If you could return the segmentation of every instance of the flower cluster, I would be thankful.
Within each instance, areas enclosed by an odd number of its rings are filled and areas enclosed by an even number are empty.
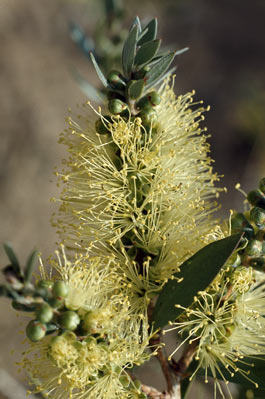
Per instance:
[[[173,90],[174,78],[163,74],[177,54],[168,52],[167,56],[159,53],[160,40],[156,40],[157,21],[153,19],[142,32],[140,21],[137,17],[124,44],[122,57],[123,74],[113,71],[105,78],[92,55],[98,74],[107,89],[109,114],[94,109],[89,102],[76,114],[72,113],[67,119],[68,124],[59,141],[67,146],[69,155],[63,162],[62,170],[56,172],[61,186],[60,207],[52,219],[62,242],[61,252],[49,262],[53,271],[49,275],[41,262],[41,278],[35,286],[29,283],[30,265],[25,277],[14,260],[11,270],[13,289],[6,292],[14,299],[15,308],[35,313],[34,318],[27,324],[26,333],[31,342],[20,363],[27,369],[37,392],[54,399],[142,399],[146,397],[139,382],[132,377],[130,369],[150,359],[150,340],[154,333],[150,324],[150,316],[155,298],[169,279],[180,281],[178,273],[182,264],[207,244],[228,235],[211,216],[218,207],[216,200],[221,189],[214,186],[220,177],[213,172],[205,128],[200,127],[208,108],[193,100],[194,92],[176,97]],[[199,292],[188,309],[176,303],[183,313],[171,324],[183,340],[180,346],[186,343],[193,345],[197,366],[190,379],[203,367],[206,381],[211,374],[216,381],[215,386],[223,395],[219,379],[227,380],[225,372],[232,376],[237,372],[249,379],[244,357],[264,354],[265,343],[264,234],[265,184],[263,179],[260,189],[249,194],[249,201],[253,206],[248,215],[238,214],[232,220],[232,230],[246,233],[237,251],[206,290]],[[152,354],[157,354],[157,347],[152,347]],[[5,272],[10,280],[10,268]],[[162,81],[161,86],[155,91],[156,85]]]
[[[265,341],[265,277],[263,273],[255,271],[252,267],[236,266],[230,260],[230,264],[220,273],[208,289],[196,297],[193,305],[189,309],[182,308],[184,312],[176,322],[170,323],[172,327],[165,331],[176,330],[180,336],[185,338],[170,356],[175,354],[179,348],[187,342],[195,345],[195,359],[198,365],[190,377],[191,381],[200,369],[204,369],[206,383],[208,383],[208,376],[213,377],[215,382],[215,398],[218,390],[224,399],[225,397],[220,380],[221,379],[227,383],[237,373],[252,382],[254,387],[258,388],[258,384],[249,375],[254,365],[244,357],[253,358],[259,355],[264,355]],[[229,397],[233,397],[228,389]]]
[[[73,398],[96,398],[103,397],[122,398],[140,398],[145,397],[137,385],[131,379],[127,370],[144,362],[150,356],[145,352],[148,345],[148,326],[145,319],[136,318],[130,314],[129,300],[126,296],[126,285],[117,271],[112,259],[103,262],[98,258],[89,258],[81,255],[77,256],[73,263],[67,260],[64,249],[62,247],[63,262],[58,252],[58,259],[51,262],[52,267],[57,270],[62,280],[50,280],[42,266],[42,282],[48,282],[52,287],[59,281],[67,286],[67,294],[64,300],[64,305],[54,307],[53,323],[60,329],[57,336],[47,336],[41,340],[32,338],[30,331],[26,332],[33,342],[25,352],[21,364],[28,372],[32,380],[37,386],[35,392],[42,392],[48,397],[61,399],[66,397]]]
[[[218,197],[220,189],[213,187],[218,178],[212,171],[211,160],[208,156],[209,147],[199,125],[204,109],[193,104],[192,93],[176,98],[172,87],[166,82],[160,89],[161,102],[157,107],[157,124],[154,129],[146,130],[140,118],[131,118],[127,121],[120,117],[115,117],[109,127],[109,134],[101,135],[95,132],[93,115],[90,111],[87,116],[78,115],[78,125],[71,116],[68,120],[69,127],[60,140],[67,145],[70,156],[63,171],[57,173],[60,181],[64,186],[61,197],[62,204],[55,224],[66,245],[83,250],[89,250],[93,255],[115,250],[119,252],[124,248],[130,259],[151,256],[150,280],[164,282],[184,260],[205,245],[216,225],[210,216],[217,206],[211,199]],[[117,152],[119,156],[117,163]]]

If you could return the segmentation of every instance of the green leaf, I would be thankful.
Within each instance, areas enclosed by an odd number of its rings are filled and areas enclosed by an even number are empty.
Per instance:
[[[161,40],[155,40],[148,42],[141,46],[137,52],[135,57],[134,64],[137,66],[142,65],[152,60],[152,59],[156,54],[160,46],[161,42]]]
[[[189,376],[187,376],[187,377],[181,380],[181,386],[180,384],[181,392],[181,399],[188,399],[189,394],[191,387],[193,384],[195,380],[196,379],[192,379],[192,381],[189,380]]]
[[[126,40],[125,41],[122,53],[122,63],[124,75],[127,77],[129,77],[133,66],[135,54],[136,52],[136,48],[138,33],[138,27],[137,25],[133,25],[132,29],[130,31]]]
[[[138,33],[139,35],[142,29],[141,26],[141,24],[140,20],[138,16],[136,16],[133,22],[132,26],[137,25]]]
[[[145,80],[147,84],[146,88],[149,88],[155,85],[156,83],[167,70],[173,61],[175,57],[175,52],[172,52],[160,59],[154,64],[152,66],[145,76]]]
[[[10,243],[4,243],[3,246],[6,253],[10,261],[14,271],[17,275],[21,275],[21,271],[18,259]]]
[[[168,281],[163,288],[158,298],[153,314],[153,320],[155,323],[155,328],[164,327],[168,322],[176,319],[184,310],[174,307],[178,304],[186,308],[190,306],[194,302],[194,298],[198,292],[206,289],[213,280],[237,246],[242,234],[236,234],[212,243],[203,248],[181,265],[179,273],[173,274],[176,279]],[[182,283],[177,283],[179,278],[183,279]]]
[[[175,52],[175,56],[176,56],[180,55],[189,50],[189,47],[185,47],[185,48],[178,50]]]
[[[34,250],[30,255],[28,258],[25,269],[25,282],[29,282],[31,278],[32,274],[35,264],[35,262],[37,257],[38,251]]]
[[[157,34],[157,18],[154,18],[154,19],[150,21],[143,31],[144,31],[147,29],[146,33],[144,34],[138,42],[139,47],[140,46],[150,41],[155,39]]]
[[[143,79],[140,80],[132,81],[131,81],[129,86],[128,89],[128,95],[131,99],[135,100],[139,98],[142,94],[144,87],[145,83]]]
[[[101,70],[97,63],[97,62],[92,52],[90,52],[90,57],[93,64],[97,73],[99,78],[104,86],[107,87],[109,86],[107,80]]]

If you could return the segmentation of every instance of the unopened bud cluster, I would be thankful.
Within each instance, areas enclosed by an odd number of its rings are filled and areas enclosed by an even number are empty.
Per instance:
[[[265,177],[259,182],[259,189],[248,192],[247,199],[250,205],[250,210],[243,213],[235,213],[231,219],[232,233],[240,232],[244,233],[243,240],[245,240],[246,245],[239,251],[240,263],[245,266],[252,266],[255,270],[265,271]]]

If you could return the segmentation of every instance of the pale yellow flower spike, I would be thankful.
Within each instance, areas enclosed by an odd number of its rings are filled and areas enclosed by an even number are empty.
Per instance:
[[[80,318],[86,314],[86,321],[90,326],[90,332],[88,336],[79,339],[74,333],[69,331],[57,336],[50,336],[37,343],[31,342],[29,348],[25,351],[20,365],[25,368],[36,388],[35,392],[41,392],[48,397],[54,399],[85,399],[124,398],[133,399],[133,395],[123,386],[121,376],[124,380],[124,369],[131,368],[136,364],[140,365],[151,356],[145,351],[149,344],[148,326],[146,316],[138,317],[131,315],[132,311],[127,293],[126,282],[118,272],[112,257],[104,258],[83,256],[82,254],[77,255],[73,261],[68,260],[63,245],[61,251],[57,251],[57,259],[50,260],[51,266],[59,273],[59,277],[68,285],[69,292],[65,301],[66,307],[78,313]],[[97,336],[102,338],[102,342],[97,340]]]
[[[96,111],[88,116],[78,115],[78,124],[70,117],[68,121],[70,127],[61,137],[61,141],[68,146],[70,157],[65,161],[66,169],[58,173],[59,181],[65,186],[61,196],[61,205],[58,219],[55,223],[62,238],[69,245],[101,256],[110,253],[120,240],[126,235],[133,234],[139,245],[147,253],[158,255],[156,265],[149,274],[150,280],[162,283],[172,275],[181,263],[215,237],[209,238],[216,227],[216,221],[211,218],[211,214],[218,208],[213,200],[221,189],[214,187],[214,183],[220,179],[212,172],[211,160],[208,155],[209,147],[202,129],[198,126],[203,119],[202,113],[208,109],[193,103],[192,92],[176,98],[172,87],[166,81],[160,89],[161,103],[156,107],[158,116],[158,127],[145,131],[140,118],[131,118],[127,121],[117,116],[109,126],[110,135],[97,135],[94,125],[95,120],[100,114]],[[144,192],[144,199],[139,201],[140,192]],[[115,153],[119,150],[119,158]]]

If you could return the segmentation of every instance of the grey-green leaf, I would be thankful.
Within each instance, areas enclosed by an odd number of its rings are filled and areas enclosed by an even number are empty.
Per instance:
[[[122,63],[124,75],[129,78],[134,63],[134,59],[136,51],[136,47],[138,34],[138,28],[137,24],[133,25],[132,29],[130,31],[126,40],[125,41],[122,53]]]
[[[152,59],[156,54],[159,49],[161,42],[161,40],[155,40],[148,42],[141,46],[137,52],[135,57],[134,64],[137,66],[143,65],[152,60]]]
[[[140,46],[150,41],[155,39],[157,34],[157,18],[154,18],[154,19],[150,21],[144,29],[144,31],[147,29],[146,33],[142,36],[138,43],[139,47]]]
[[[175,57],[175,52],[172,52],[160,59],[154,64],[152,66],[148,72],[146,73],[145,80],[147,84],[146,88],[149,88],[155,85],[156,83],[167,70],[173,61]]]
[[[104,86],[107,87],[109,86],[107,80],[104,75],[99,66],[97,63],[97,62],[92,52],[91,51],[90,56],[91,60],[94,66],[99,78]]]
[[[138,16],[136,16],[133,22],[132,26],[137,25],[138,33],[139,35],[142,29],[141,28],[141,24],[140,20]]]
[[[31,278],[35,264],[36,259],[37,257],[38,251],[34,250],[30,255],[28,258],[25,269],[25,282],[29,282]]]
[[[21,273],[21,271],[18,259],[10,243],[4,243],[3,246],[6,253],[13,267],[14,272],[18,274],[16,275],[20,275]]]
[[[174,275],[176,279],[168,281],[163,288],[158,298],[153,314],[153,320],[155,323],[155,328],[161,328],[168,324],[169,321],[174,321],[184,310],[175,307],[176,303],[187,308],[194,302],[194,298],[198,292],[206,289],[213,280],[237,246],[242,234],[236,234],[214,242],[203,248],[181,265],[179,272]],[[179,278],[183,279],[182,282],[178,283]]]
[[[180,55],[189,50],[189,47],[185,47],[185,48],[178,50],[175,52],[175,56],[176,56]]]
[[[128,96],[131,98],[129,99],[135,100],[139,98],[142,95],[144,87],[145,84],[143,79],[135,81],[131,81],[130,85],[128,88]]]

